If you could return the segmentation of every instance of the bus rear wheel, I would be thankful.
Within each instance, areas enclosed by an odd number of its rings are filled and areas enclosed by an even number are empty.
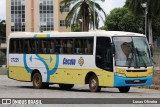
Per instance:
[[[73,88],[74,84],[59,84],[60,89],[65,90],[69,90]]]
[[[121,94],[122,93],[128,93],[130,89],[130,87],[128,86],[124,87],[120,87],[118,88]]]
[[[100,92],[101,91],[101,87],[99,85],[98,79],[96,75],[92,75],[89,80],[89,87],[91,92]]]
[[[33,74],[32,81],[33,79],[33,87],[36,89],[41,89],[48,88],[49,87],[49,83],[44,83],[42,82],[42,78],[41,74],[37,72],[38,73]]]

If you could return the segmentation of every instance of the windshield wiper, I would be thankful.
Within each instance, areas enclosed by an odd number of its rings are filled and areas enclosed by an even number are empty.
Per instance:
[[[139,58],[140,57],[141,58],[143,63],[145,67],[146,69],[147,67],[147,66],[142,56],[146,53],[143,51],[139,51],[137,47],[136,50]]]
[[[132,62],[134,59],[135,56],[135,63],[136,67],[138,67],[136,54],[137,54],[133,44],[133,40],[132,42],[128,43],[130,48],[130,52],[132,56],[131,57],[132,58],[129,58],[130,56],[130,54],[129,54],[127,59],[130,59],[129,62],[129,69],[131,66]]]

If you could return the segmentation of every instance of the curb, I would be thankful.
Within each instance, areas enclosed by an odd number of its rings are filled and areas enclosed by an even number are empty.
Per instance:
[[[139,87],[137,88],[142,88],[151,89],[160,90],[160,85],[150,85],[152,86],[147,86]]]

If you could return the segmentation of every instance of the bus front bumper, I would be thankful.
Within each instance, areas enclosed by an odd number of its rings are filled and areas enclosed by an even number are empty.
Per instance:
[[[144,77],[134,78],[130,78],[118,76],[115,76],[114,79],[114,87],[118,87],[131,86],[150,86],[152,84],[152,80],[153,76]]]

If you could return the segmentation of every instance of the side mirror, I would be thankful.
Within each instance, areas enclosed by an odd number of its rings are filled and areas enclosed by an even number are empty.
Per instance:
[[[114,54],[115,54],[115,46],[112,42],[111,47],[111,53]]]
[[[151,55],[153,58],[153,49],[151,43],[150,46]]]

